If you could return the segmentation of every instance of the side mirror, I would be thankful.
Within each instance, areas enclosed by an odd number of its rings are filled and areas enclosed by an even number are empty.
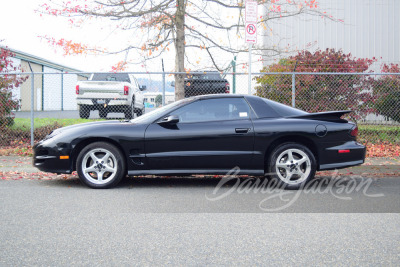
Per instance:
[[[139,89],[142,91],[146,90],[146,86],[144,85],[140,86],[139,85]]]
[[[179,117],[176,115],[172,115],[165,117],[157,123],[160,124],[175,124],[179,122]]]
[[[175,87],[175,81],[172,81],[170,85],[173,87]]]

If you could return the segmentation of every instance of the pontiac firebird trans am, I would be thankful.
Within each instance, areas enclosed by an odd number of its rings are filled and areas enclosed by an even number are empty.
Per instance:
[[[123,177],[141,175],[226,174],[237,166],[240,170],[240,175],[268,176],[276,179],[283,188],[297,189],[313,178],[317,170],[338,169],[363,164],[367,148],[356,141],[358,129],[356,125],[340,118],[351,111],[339,111],[315,113],[309,113],[260,97],[244,95],[220,95],[193,96],[176,102],[129,121],[110,121],[94,122],[64,127],[54,131],[34,146],[33,165],[42,171],[69,174],[76,170],[82,182],[91,188],[109,188],[118,184]]]

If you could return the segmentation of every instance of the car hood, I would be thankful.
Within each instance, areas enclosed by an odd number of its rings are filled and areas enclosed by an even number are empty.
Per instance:
[[[48,139],[52,137],[61,133],[72,131],[76,129],[77,128],[81,129],[96,128],[100,126],[105,125],[109,126],[113,124],[119,125],[124,124],[130,123],[130,121],[123,121],[113,120],[111,121],[100,121],[84,123],[80,124],[76,124],[59,128],[51,132],[45,139]]]

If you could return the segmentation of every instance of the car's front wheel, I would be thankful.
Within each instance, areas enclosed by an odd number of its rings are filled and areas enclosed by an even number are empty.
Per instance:
[[[279,185],[287,189],[298,189],[303,187],[308,181],[314,177],[316,170],[316,161],[312,152],[304,145],[296,143],[285,143],[276,147],[271,154],[267,163],[268,168],[267,170],[270,177],[277,180]]]
[[[135,112],[138,117],[143,115],[145,112],[145,108],[144,105],[142,109],[136,109],[136,112]]]
[[[92,188],[109,188],[118,184],[125,175],[126,171],[126,166],[123,154],[118,148],[111,144],[104,142],[96,142],[86,146],[79,154],[77,160],[77,166],[76,166],[79,177],[83,183]]]
[[[130,120],[134,118],[135,109],[134,106],[134,99],[133,99],[130,106],[127,106],[125,112],[125,119]]]

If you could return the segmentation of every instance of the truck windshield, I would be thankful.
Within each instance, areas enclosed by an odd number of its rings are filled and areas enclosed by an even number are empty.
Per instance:
[[[97,73],[93,74],[91,81],[109,81],[126,82],[131,82],[128,74],[124,73]]]

